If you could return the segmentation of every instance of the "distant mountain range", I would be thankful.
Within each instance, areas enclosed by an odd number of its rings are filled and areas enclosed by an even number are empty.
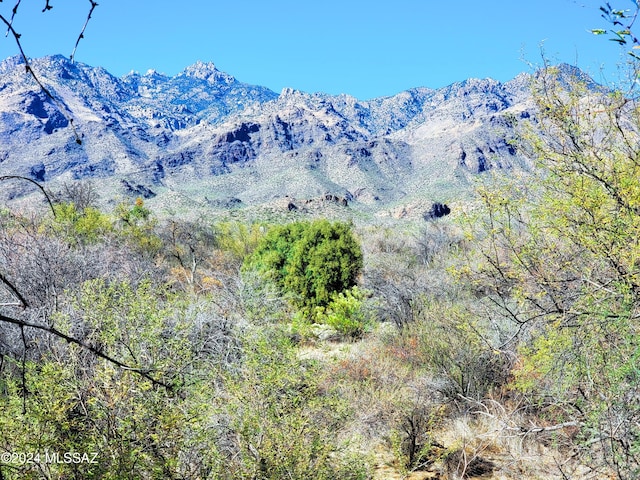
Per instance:
[[[527,164],[509,141],[514,135],[509,118],[526,118],[533,114],[528,75],[523,74],[508,82],[471,79],[439,89],[416,88],[392,96],[363,101],[347,95],[310,94],[286,88],[278,94],[266,88],[243,83],[209,63],[196,63],[172,78],[155,71],[116,78],[102,68],[76,63],[57,55],[32,60],[33,70],[68,112],[67,116],[40,90],[17,56],[0,62],[0,174],[24,175],[45,183],[89,179],[113,199],[125,195],[163,198],[178,209],[195,205],[222,208],[269,204],[299,207],[312,199],[335,198],[352,208],[390,209],[414,202],[449,201],[465,188],[471,177],[491,169],[521,168]],[[5,196],[16,197],[28,192],[26,184],[4,188]],[[83,143],[77,143],[66,118],[71,117]]]

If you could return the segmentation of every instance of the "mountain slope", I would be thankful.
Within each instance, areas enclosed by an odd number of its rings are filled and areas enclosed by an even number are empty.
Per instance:
[[[244,84],[209,63],[198,62],[172,78],[154,71],[116,78],[103,69],[69,61],[60,55],[33,60],[34,71],[66,108],[65,115],[39,89],[16,57],[0,63],[0,172],[30,176],[38,181],[53,182],[74,179],[98,179],[109,195],[177,192],[210,206],[267,204],[277,198],[311,199],[330,193],[362,207],[380,208],[414,199],[444,198],[467,183],[469,176],[494,168],[510,168],[527,164],[508,142],[513,134],[505,116],[530,116],[531,104],[525,75],[504,84],[491,80],[470,79],[439,90],[416,88],[394,96],[362,101],[347,95],[308,94],[285,88],[279,95],[263,87]],[[72,117],[83,142],[78,146],[66,118]]]

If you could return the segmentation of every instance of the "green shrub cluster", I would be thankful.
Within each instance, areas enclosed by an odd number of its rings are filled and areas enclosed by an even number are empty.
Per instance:
[[[326,377],[326,367],[320,362],[304,360],[279,322],[257,323],[256,316],[284,317],[290,308],[277,286],[251,271],[241,280],[238,271],[241,259],[247,257],[265,233],[259,225],[189,223],[181,221],[158,222],[140,200],[134,205],[121,204],[110,214],[88,206],[80,209],[70,202],[60,202],[41,216],[26,217],[8,210],[0,212],[0,281],[3,285],[0,330],[0,452],[33,452],[30,464],[5,455],[0,461],[0,479],[76,478],[97,479],[157,478],[198,480],[307,478],[364,480],[372,477],[369,459],[349,445],[350,435],[344,430],[354,412]],[[357,262],[353,280],[362,263],[359,249],[345,224],[316,229],[317,242],[300,238],[314,252],[346,243],[347,232]],[[333,292],[343,284],[336,280],[335,286],[325,285],[336,315],[354,314],[350,305],[360,303],[358,291]],[[64,454],[70,452],[88,457],[81,463],[64,463]]]
[[[356,286],[342,292],[334,293],[327,307],[316,307],[314,320],[318,323],[322,323],[330,326],[338,332],[346,337],[355,339],[360,338],[371,323],[371,316],[364,306],[365,293]]]
[[[284,291],[293,295],[293,301],[298,308],[311,312],[314,307],[326,307],[331,301],[333,296],[354,286],[363,266],[363,255],[359,244],[353,233],[351,224],[324,220],[318,220],[311,222],[298,222],[272,227],[260,242],[254,252],[245,262],[245,268],[257,270],[273,281]]]

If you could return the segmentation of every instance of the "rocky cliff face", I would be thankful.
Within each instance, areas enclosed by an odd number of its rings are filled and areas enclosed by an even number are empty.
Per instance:
[[[509,169],[526,163],[508,142],[513,134],[507,116],[526,117],[532,114],[526,75],[504,84],[491,80],[469,80],[438,90],[416,88],[394,96],[365,101],[346,95],[309,94],[285,88],[279,95],[263,87],[244,84],[209,63],[196,63],[172,78],[154,71],[116,78],[103,69],[69,61],[60,55],[33,60],[33,69],[61,103],[63,111],[40,91],[17,57],[0,63],[0,173],[26,175],[43,182],[73,179],[100,179],[100,184],[139,185],[152,192],[181,191],[213,205],[265,203],[275,198],[318,198],[328,193],[349,199],[352,204],[381,205],[407,198],[440,196],[466,182],[469,176],[496,168]],[[72,118],[83,143],[76,143],[67,118]]]

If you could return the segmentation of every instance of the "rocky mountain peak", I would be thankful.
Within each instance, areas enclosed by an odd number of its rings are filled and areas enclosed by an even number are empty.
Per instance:
[[[155,81],[165,81],[169,79],[170,77],[163,73],[157,71],[157,70],[153,69],[149,69],[143,76],[143,78]]]
[[[135,184],[155,192],[158,188],[169,189],[196,183],[208,192],[200,201],[209,204],[231,198],[244,205],[263,203],[279,195],[312,199],[325,192],[345,196],[347,191],[354,204],[381,205],[398,201],[411,195],[437,200],[438,192],[468,183],[467,175],[476,175],[493,168],[507,169],[526,164],[509,143],[511,125],[503,119],[516,109],[526,118],[534,113],[525,75],[505,84],[489,79],[472,79],[439,89],[416,88],[391,96],[362,101],[351,96],[307,93],[286,87],[278,94],[264,87],[242,83],[209,62],[198,61],[173,77],[151,70],[142,75],[134,71],[119,79],[102,69],[70,61],[61,55],[32,60],[35,69],[74,115],[74,124],[86,141],[77,145],[62,116],[27,74],[17,56],[0,63],[0,167],[3,172],[29,176],[41,181],[61,179],[100,179],[100,183],[120,185],[123,177],[132,185],[130,176],[135,172]]]
[[[15,70],[16,67],[24,65],[24,59],[19,55],[15,55],[5,59],[0,62],[0,74],[5,74],[11,71]]]
[[[217,68],[213,62],[207,62],[197,61],[196,63],[185,68],[178,76],[183,76],[206,81],[210,83],[221,83],[230,84],[236,82],[236,79],[230,75],[217,69]]]
[[[302,92],[300,92],[290,87],[285,87],[281,90],[280,97],[283,98],[292,97]]]

